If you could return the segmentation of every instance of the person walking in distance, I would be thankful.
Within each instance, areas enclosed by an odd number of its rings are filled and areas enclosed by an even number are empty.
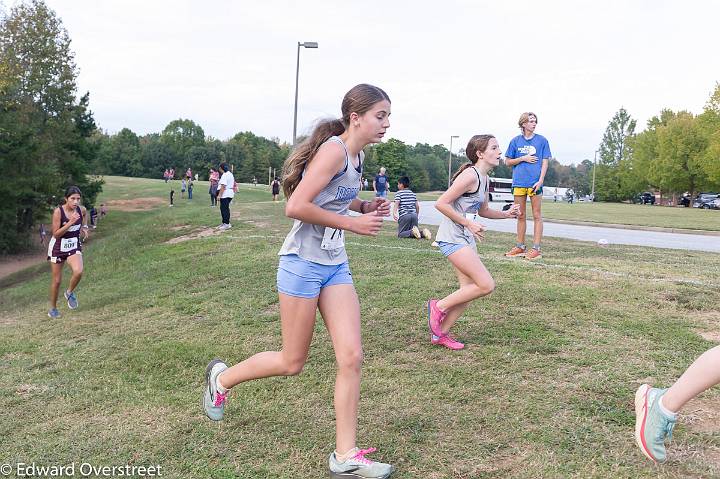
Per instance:
[[[217,206],[218,185],[220,177],[220,175],[217,169],[211,166],[209,176],[209,180],[210,184],[209,191],[211,202],[211,207]]]
[[[386,171],[385,167],[381,167],[373,182],[373,190],[375,191],[376,197],[386,198],[388,191],[388,180],[386,175]]]
[[[274,179],[271,184],[271,188],[273,200],[274,202],[279,200],[280,184],[280,183],[277,177]]]
[[[220,207],[222,222],[218,229],[223,230],[230,229],[232,226],[230,222],[230,205],[235,193],[235,180],[228,164],[224,162],[220,164],[220,170],[222,173],[218,185],[219,185],[218,196],[220,199]]]

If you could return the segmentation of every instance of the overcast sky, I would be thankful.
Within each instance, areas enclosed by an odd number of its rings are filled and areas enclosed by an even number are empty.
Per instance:
[[[319,41],[319,49],[301,49],[298,134],[305,133],[318,118],[339,116],[342,95],[356,83],[373,83],[387,90],[393,104],[389,136],[410,143],[449,144],[451,134],[461,137],[452,144],[455,152],[475,133],[495,133],[504,149],[517,132],[517,119],[524,110],[538,113],[538,132],[549,139],[553,155],[563,163],[576,163],[592,156],[612,115],[623,105],[638,122],[638,130],[645,129],[646,121],[665,107],[700,113],[720,77],[718,26],[720,2],[708,1],[509,1],[449,0],[277,1],[46,0],[68,28],[80,73],[79,92],[91,92],[91,108],[99,125],[112,134],[126,126],[139,134],[161,131],[172,119],[189,118],[202,126],[206,135],[225,140],[242,130],[291,142],[292,132],[297,42]]]

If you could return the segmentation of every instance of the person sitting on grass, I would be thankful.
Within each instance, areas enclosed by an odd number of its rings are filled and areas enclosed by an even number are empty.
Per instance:
[[[395,194],[395,207],[393,211],[394,218],[398,223],[398,238],[408,238],[413,237],[417,239],[423,238],[428,239],[432,239],[432,234],[427,228],[423,228],[422,233],[418,227],[419,203],[415,194],[410,188],[410,179],[406,176],[402,176],[398,182],[398,190]]]

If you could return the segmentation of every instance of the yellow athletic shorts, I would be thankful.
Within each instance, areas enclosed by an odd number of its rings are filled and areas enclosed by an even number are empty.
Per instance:
[[[514,196],[526,196],[531,197],[537,195],[542,195],[542,186],[535,192],[532,187],[513,187],[512,190]]]

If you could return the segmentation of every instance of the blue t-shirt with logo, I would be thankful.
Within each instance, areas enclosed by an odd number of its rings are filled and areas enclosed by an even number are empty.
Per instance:
[[[376,188],[377,192],[384,192],[387,188],[387,179],[386,175],[381,175],[379,174],[375,176]]]
[[[513,172],[512,183],[514,187],[532,187],[540,178],[542,167],[542,160],[552,158],[548,140],[541,135],[536,134],[528,140],[523,135],[519,135],[512,139],[509,145],[505,156],[509,158],[514,159],[527,155],[535,155],[538,160],[536,163],[521,162],[513,167]]]

